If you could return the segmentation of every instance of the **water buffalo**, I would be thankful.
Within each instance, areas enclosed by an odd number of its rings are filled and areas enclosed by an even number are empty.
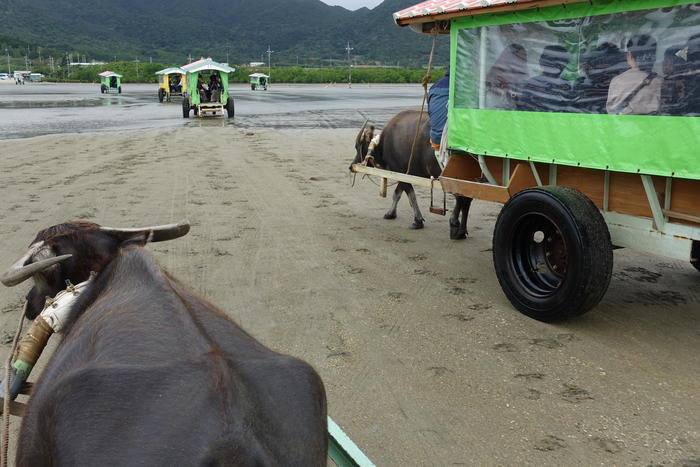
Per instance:
[[[317,466],[326,465],[326,402],[323,384],[315,371],[303,361],[271,351],[239,327],[221,311],[188,289],[159,266],[153,256],[144,247],[148,242],[168,240],[184,235],[190,229],[187,223],[145,229],[112,229],[85,222],[69,222],[40,231],[25,254],[0,279],[6,285],[15,285],[33,276],[34,286],[28,294],[27,316],[34,317],[42,310],[45,295],[51,297],[64,288],[66,279],[77,285],[97,273],[72,306],[63,330],[64,337],[35,385],[20,432],[16,459],[18,466],[131,465],[209,465],[264,466],[274,465]]]
[[[441,170],[430,142],[430,126],[428,115],[424,113],[421,120],[419,111],[405,110],[392,117],[381,132],[378,143],[371,153],[378,168],[405,173],[407,172],[412,147],[419,120],[421,126],[417,137],[409,174],[424,177],[439,177]],[[399,182],[396,187],[391,208],[384,216],[385,219],[395,219],[397,206],[403,192],[406,192],[414,212],[414,221],[410,229],[421,229],[424,225],[424,219],[420,211],[413,186],[409,183]],[[456,195],[456,204],[450,219],[450,238],[455,239],[464,239],[467,234],[467,220],[472,199]],[[356,153],[353,163],[361,163],[367,154],[370,143],[374,136],[374,127],[365,125],[358,134],[355,145]]]

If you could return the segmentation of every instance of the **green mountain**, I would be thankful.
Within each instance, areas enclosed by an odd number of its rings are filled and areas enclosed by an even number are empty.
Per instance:
[[[414,0],[387,0],[372,10],[365,8],[355,11],[327,5],[319,0],[116,0],[0,0],[0,15],[4,20],[0,47],[9,46],[15,56],[24,56],[29,45],[30,55],[37,56],[43,49],[43,56],[82,58],[101,60],[132,60],[183,63],[190,57],[211,56],[217,60],[240,64],[267,58],[266,50],[271,46],[273,63],[279,65],[329,66],[347,63],[346,44],[350,42],[353,64],[426,66],[433,39],[393,24],[392,13],[418,2]],[[434,64],[445,65],[449,55],[447,38],[441,36]],[[16,47],[20,41],[25,47]]]

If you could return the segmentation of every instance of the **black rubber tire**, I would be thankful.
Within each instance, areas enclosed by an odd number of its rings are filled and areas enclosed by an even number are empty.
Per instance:
[[[118,94],[121,94],[122,93],[122,89],[120,85],[118,88]]]
[[[165,97],[165,90],[161,88],[159,88],[158,93],[158,98],[160,103],[162,103]]]
[[[700,241],[693,241],[693,243],[691,251],[691,265],[693,265],[700,273]]]
[[[493,241],[493,259],[497,277],[504,292],[515,308],[529,317],[546,322],[565,319],[584,314],[598,304],[607,290],[611,279],[613,263],[612,244],[607,226],[597,207],[582,192],[566,187],[553,186],[525,190],[517,194],[506,203],[500,213],[495,227]]]
[[[255,84],[251,84],[251,90],[254,91],[256,90],[256,86]]]
[[[190,108],[190,102],[188,98],[183,98],[182,108],[183,114],[183,118],[189,118]]]
[[[227,113],[227,115],[229,119],[234,117],[235,111],[234,99],[230,96],[227,100],[226,106],[225,106]]]
[[[104,94],[106,91],[106,89],[104,85],[101,85],[100,91],[101,89],[101,94]]]

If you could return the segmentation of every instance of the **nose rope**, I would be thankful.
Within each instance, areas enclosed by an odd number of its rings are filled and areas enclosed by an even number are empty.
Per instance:
[[[0,445],[0,467],[7,467],[8,461],[9,435],[10,397],[7,397],[10,386],[10,371],[13,358],[17,350],[19,338],[21,334],[23,326],[28,303],[29,302],[25,301],[17,329],[14,336],[11,350],[5,364],[5,368],[3,382],[3,416],[2,420],[3,424],[3,433]]]

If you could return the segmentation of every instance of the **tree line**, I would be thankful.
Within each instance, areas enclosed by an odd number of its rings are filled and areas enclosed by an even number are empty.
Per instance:
[[[52,71],[48,69],[41,69],[35,70],[44,74],[48,81],[94,83],[99,82],[98,73],[107,70],[123,75],[122,82],[127,83],[157,83],[156,72],[167,67],[177,65],[157,63],[111,62],[104,65],[73,67],[68,68],[64,65],[59,69]],[[237,70],[229,75],[229,83],[248,83],[250,73],[261,72],[271,75],[271,83],[315,83],[348,82],[349,67],[308,68],[298,67],[274,67],[270,70],[267,68],[233,67]],[[420,83],[426,72],[426,69],[404,68],[365,68],[353,67],[352,72],[352,81],[356,83]],[[444,70],[434,70],[432,74],[433,81],[442,76]]]

